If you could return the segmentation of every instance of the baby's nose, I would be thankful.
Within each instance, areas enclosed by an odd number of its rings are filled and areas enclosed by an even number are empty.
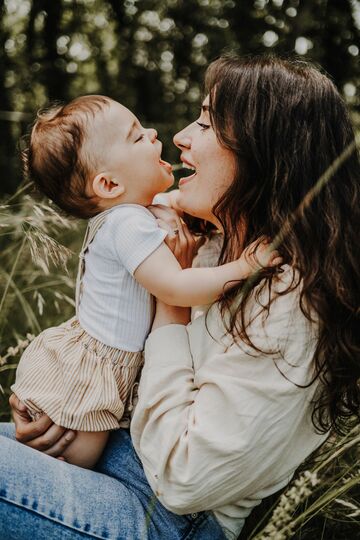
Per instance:
[[[156,129],[152,128],[148,128],[148,135],[151,141],[152,142],[153,142],[157,139],[158,135]]]

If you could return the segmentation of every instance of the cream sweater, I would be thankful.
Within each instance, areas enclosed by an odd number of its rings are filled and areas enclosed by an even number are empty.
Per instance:
[[[312,377],[312,361],[316,340],[316,325],[311,325],[299,308],[298,290],[277,298],[272,305],[268,318],[257,317],[251,325],[249,333],[258,347],[273,351],[271,355],[258,353],[243,343],[236,346],[224,332],[223,323],[216,305],[209,310],[206,330],[205,315],[200,315],[188,325],[168,325],[157,329],[149,335],[145,348],[145,362],[139,389],[139,399],[131,425],[132,439],[152,489],[165,507],[178,514],[193,513],[205,510],[212,510],[229,538],[236,538],[242,527],[244,519],[261,500],[286,485],[301,462],[325,440],[326,436],[316,434],[311,421],[311,403],[316,387],[301,388],[295,384],[306,384]],[[292,278],[292,270],[285,266],[276,286],[277,291],[283,291]],[[259,303],[253,298],[249,311],[249,317],[259,312]],[[266,301],[266,292],[260,296],[259,301]]]

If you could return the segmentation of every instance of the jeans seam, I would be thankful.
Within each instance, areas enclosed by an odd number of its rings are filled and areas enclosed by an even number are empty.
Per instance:
[[[205,514],[201,516],[195,521],[194,521],[192,526],[190,530],[187,534],[183,539],[184,540],[191,540],[194,536],[196,532],[197,532],[199,528],[204,522],[207,518],[208,517],[207,514]]]
[[[38,515],[47,520],[61,525],[65,528],[75,531],[85,537],[90,538],[95,538],[101,540],[111,540],[111,538],[97,535],[92,533],[90,535],[87,531],[83,531],[65,523],[65,522],[49,516],[41,512],[28,507],[25,505],[4,497],[0,496],[0,500],[2,500],[7,504],[16,506],[24,509],[31,513]]]

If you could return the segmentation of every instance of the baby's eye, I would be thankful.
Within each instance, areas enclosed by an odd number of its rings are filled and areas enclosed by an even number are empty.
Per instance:
[[[197,124],[201,127],[202,131],[203,131],[211,127],[209,124],[205,124],[197,121],[196,124]]]
[[[144,138],[144,134],[140,134],[139,136],[135,141],[135,143],[140,141]]]

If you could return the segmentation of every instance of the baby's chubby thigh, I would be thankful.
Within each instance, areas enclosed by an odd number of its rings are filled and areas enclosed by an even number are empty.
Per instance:
[[[99,459],[104,449],[109,437],[109,431],[88,432],[82,431],[78,431],[74,440],[70,444],[62,455],[68,463],[84,468],[90,469],[93,468]]]

